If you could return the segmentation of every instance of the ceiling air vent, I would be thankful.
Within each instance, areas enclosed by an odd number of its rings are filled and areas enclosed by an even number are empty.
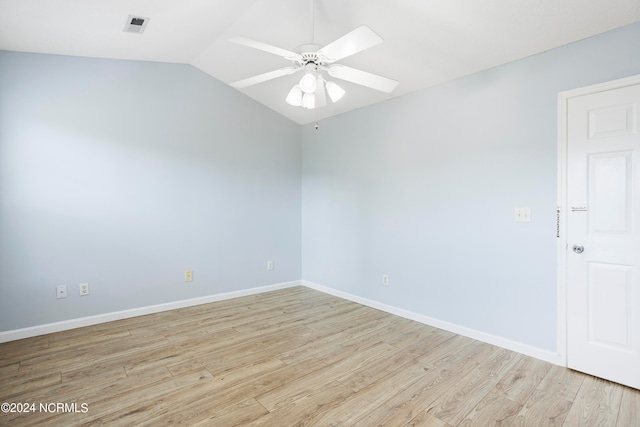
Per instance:
[[[142,34],[146,27],[150,18],[129,15],[126,22],[124,29],[125,32],[128,32]]]

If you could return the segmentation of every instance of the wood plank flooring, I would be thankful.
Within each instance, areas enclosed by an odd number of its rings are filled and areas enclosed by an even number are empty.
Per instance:
[[[532,358],[301,287],[262,294],[124,320],[0,344],[0,400],[24,412],[0,412],[0,425],[39,426],[107,425],[112,426],[159,426],[171,424],[203,426],[440,426],[635,426],[640,421],[640,392]]]

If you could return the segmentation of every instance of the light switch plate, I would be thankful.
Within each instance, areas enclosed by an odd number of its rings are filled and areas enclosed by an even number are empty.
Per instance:
[[[531,208],[526,207],[524,208],[515,208],[514,211],[514,221],[517,222],[531,222]]]

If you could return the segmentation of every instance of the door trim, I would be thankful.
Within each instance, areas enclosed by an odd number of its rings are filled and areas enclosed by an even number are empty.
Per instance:
[[[568,358],[567,351],[567,253],[568,244],[566,232],[568,203],[567,184],[568,142],[567,134],[568,112],[568,102],[572,98],[625,87],[640,84],[640,74],[620,79],[558,93],[557,166],[557,206],[559,210],[558,217],[559,234],[557,241],[557,348],[558,364],[566,367]]]

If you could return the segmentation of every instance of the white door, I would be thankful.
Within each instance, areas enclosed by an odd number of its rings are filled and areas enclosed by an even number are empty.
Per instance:
[[[640,389],[640,135],[640,83],[629,86],[568,99],[567,132],[567,270],[567,361],[570,368]]]

